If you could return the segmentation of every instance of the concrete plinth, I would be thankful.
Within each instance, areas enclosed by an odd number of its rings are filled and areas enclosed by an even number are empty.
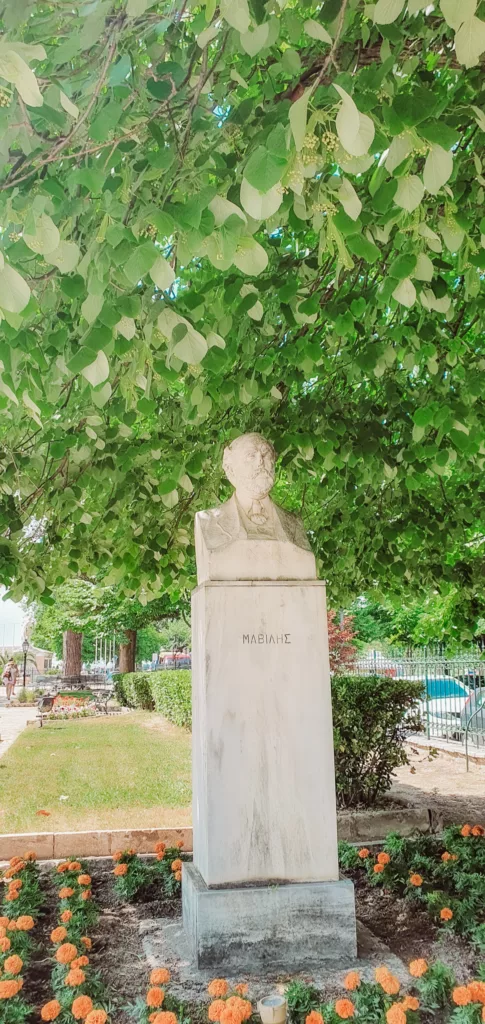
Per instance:
[[[344,963],[356,958],[357,948],[353,883],[346,880],[325,882],[209,889],[194,865],[184,863],[182,892],[184,930],[197,968],[241,972],[259,972],[272,967],[288,970],[304,970],[323,961]]]

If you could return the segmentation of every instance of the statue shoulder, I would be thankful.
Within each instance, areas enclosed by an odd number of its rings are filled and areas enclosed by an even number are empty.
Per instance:
[[[282,508],[281,506],[276,505],[277,512],[286,532],[293,543],[302,548],[307,550],[311,550],[311,548],[303,522],[299,516]]]
[[[206,544],[210,547],[218,547],[228,543],[238,532],[238,520],[236,506],[232,497],[227,501],[214,508],[197,512],[195,518],[195,527],[196,541],[198,535],[203,537]]]

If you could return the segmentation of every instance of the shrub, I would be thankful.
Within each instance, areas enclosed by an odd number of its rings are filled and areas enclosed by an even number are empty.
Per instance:
[[[180,726],[191,727],[191,674],[190,670],[179,669],[154,672],[150,674],[151,690],[156,710],[162,714],[171,721]]]
[[[147,710],[154,710],[154,703],[151,690],[151,678],[152,673],[140,672],[128,673],[120,674],[115,677],[115,692],[118,699],[123,705],[134,708],[141,708]]]
[[[170,721],[177,725],[184,727],[191,727],[191,674],[190,670],[164,670],[156,672],[118,674],[115,678],[115,693],[119,702],[125,706],[150,710],[155,710],[162,714]]]
[[[395,768],[408,762],[403,743],[407,732],[421,728],[416,705],[422,693],[422,682],[371,676],[334,676],[332,680],[332,695],[337,798],[340,807],[354,807],[360,804],[370,806],[390,788],[392,774]]]

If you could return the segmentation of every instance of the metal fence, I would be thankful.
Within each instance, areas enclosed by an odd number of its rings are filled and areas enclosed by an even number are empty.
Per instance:
[[[424,732],[427,737],[462,744],[467,754],[477,750],[485,756],[485,660],[480,650],[475,649],[451,655],[426,650],[384,653],[375,649],[358,656],[352,671],[357,674],[376,674],[422,682],[422,694],[419,707]]]

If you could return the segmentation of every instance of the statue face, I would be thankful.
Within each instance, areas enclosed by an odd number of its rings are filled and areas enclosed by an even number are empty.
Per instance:
[[[248,434],[236,439],[224,453],[224,467],[227,476],[237,491],[244,492],[255,500],[260,500],[267,496],[274,484],[275,453],[273,448],[264,438],[254,434]]]

